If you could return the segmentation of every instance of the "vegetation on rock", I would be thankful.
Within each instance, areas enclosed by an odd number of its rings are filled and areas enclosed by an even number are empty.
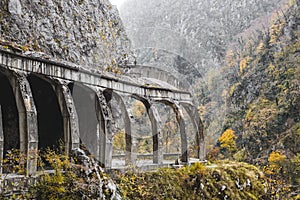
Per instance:
[[[197,163],[189,167],[185,167],[177,169],[167,168],[152,172],[138,173],[127,172],[126,174],[119,174],[117,177],[117,181],[124,199],[270,199],[270,192],[267,186],[267,181],[262,172],[254,166],[245,163],[227,162],[222,162],[205,166],[203,164]]]

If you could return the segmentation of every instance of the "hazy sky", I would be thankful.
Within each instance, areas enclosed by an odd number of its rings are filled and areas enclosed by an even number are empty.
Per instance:
[[[124,1],[127,1],[125,0],[110,0],[110,2],[114,5],[116,5],[119,9],[121,5]]]

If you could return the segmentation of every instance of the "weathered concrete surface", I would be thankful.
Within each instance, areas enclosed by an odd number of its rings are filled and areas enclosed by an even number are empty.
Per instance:
[[[30,50],[34,54],[37,52],[43,52],[48,57],[52,57],[79,64],[86,67],[103,68],[109,66],[123,65],[134,60],[130,48],[130,42],[127,37],[125,32],[117,10],[108,0],[66,0],[0,0],[0,41],[3,40],[16,43],[20,45],[21,50],[26,51]]]
[[[176,88],[185,90],[185,89],[190,87],[190,86],[187,82],[183,82],[182,83],[183,79],[180,80],[180,77],[176,77],[173,75],[174,73],[167,72],[162,70],[157,67],[155,67],[147,66],[147,67],[139,65],[134,65],[136,66],[131,66],[130,71],[129,69],[129,74],[134,77],[139,77],[137,78],[145,77],[150,78],[156,80],[156,83],[159,85],[160,83],[158,80],[165,82]],[[163,87],[165,85],[160,85],[161,86]]]
[[[90,71],[79,69],[79,67],[64,64],[43,59],[37,58],[33,58],[4,51],[0,49],[0,65],[4,66],[7,68],[15,69],[30,73],[35,73],[42,74],[46,76],[54,77],[86,84],[91,85],[95,85],[102,88],[109,88],[115,91],[120,92],[126,94],[136,94],[140,96],[156,98],[164,98],[175,99],[179,101],[192,101],[192,95],[188,91],[174,90],[168,88],[158,87],[153,87],[146,84],[138,84],[133,81],[129,81],[121,76],[115,76],[107,74],[101,74]]]
[[[153,163],[161,165],[163,164],[163,145],[162,124],[161,119],[159,114],[156,108],[149,103],[147,104],[144,103],[145,107],[146,107],[149,118],[151,122],[152,129],[153,147]]]
[[[96,94],[97,99],[96,106],[98,122],[99,129],[100,135],[100,146],[99,159],[102,165],[106,167],[107,169],[111,168],[112,162],[112,150],[113,146],[112,141],[113,137],[112,133],[113,119],[111,111],[103,93],[99,88],[95,87],[94,86],[94,90]]]
[[[204,154],[204,140],[202,123],[196,108],[193,104],[193,100],[192,96],[189,92],[176,89],[177,90],[167,88],[147,85],[135,82],[136,79],[119,75],[120,76],[113,76],[109,74],[101,74],[81,69],[77,67],[38,58],[32,58],[3,50],[0,50],[0,67],[12,72],[17,71],[27,74],[32,73],[49,80],[55,92],[59,102],[64,124],[64,138],[67,150],[78,147],[80,138],[82,143],[86,145],[91,153],[107,168],[111,168],[112,164],[113,115],[111,113],[110,102],[113,97],[121,109],[126,135],[126,154],[125,159],[126,165],[135,164],[137,159],[136,139],[131,132],[131,125],[133,122],[124,103],[123,96],[129,95],[143,102],[147,110],[152,127],[153,141],[153,163],[158,164],[163,164],[161,125],[161,121],[157,112],[152,106],[153,102],[158,101],[170,106],[174,109],[180,129],[181,139],[181,158],[183,162],[188,162],[188,147],[187,138],[185,130],[186,123],[183,116],[181,102],[189,105],[186,109],[190,115],[195,128],[198,151],[200,156]],[[37,140],[35,115],[34,111],[30,116],[25,114],[22,102],[26,102],[29,111],[34,108],[34,102],[31,102],[32,96],[29,88],[26,87],[26,79],[15,79],[8,74],[7,77],[16,81],[10,82],[14,89],[19,112],[23,111],[20,115],[20,133],[21,149],[25,150],[36,150]],[[19,87],[23,87],[23,93],[16,93]],[[28,169],[32,170],[29,174],[35,171],[29,167],[34,165],[31,162]],[[26,121],[26,116],[31,119],[34,121]],[[80,100],[84,96],[89,99]],[[28,148],[25,147],[28,140]],[[68,91],[70,86],[72,91]],[[25,129],[28,125],[29,129]],[[27,139],[29,137],[34,139]]]
[[[37,160],[38,138],[37,117],[37,113],[32,94],[31,90],[30,85],[24,74],[21,74],[8,72],[7,76],[13,89],[14,94],[16,99],[16,103],[19,115],[20,143],[20,150],[23,152],[27,152],[27,163],[26,174],[30,175],[35,173],[37,166]]]

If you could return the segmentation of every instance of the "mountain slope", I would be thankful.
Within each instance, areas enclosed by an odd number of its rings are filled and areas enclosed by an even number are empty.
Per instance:
[[[295,1],[289,7],[283,8],[283,13],[277,13],[273,18],[273,22],[267,32],[261,35],[261,39],[250,42],[246,45],[241,53],[232,51],[228,57],[227,77],[230,82],[230,88],[227,89],[229,110],[226,127],[232,128],[239,136],[238,142],[240,147],[244,152],[245,159],[251,162],[266,162],[270,153],[274,151],[280,151],[289,158],[293,157],[300,152],[300,148],[299,144],[300,140],[300,45],[299,36],[300,12],[298,3]]]

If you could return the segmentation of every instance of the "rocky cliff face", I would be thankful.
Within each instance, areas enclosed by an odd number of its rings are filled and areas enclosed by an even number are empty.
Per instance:
[[[13,42],[21,46],[23,51],[29,51],[42,52],[49,56],[82,65],[85,67],[102,68],[126,64],[131,59],[130,46],[130,42],[126,35],[117,10],[108,0],[71,0],[67,1],[59,0],[1,0],[0,5],[0,40]]]

